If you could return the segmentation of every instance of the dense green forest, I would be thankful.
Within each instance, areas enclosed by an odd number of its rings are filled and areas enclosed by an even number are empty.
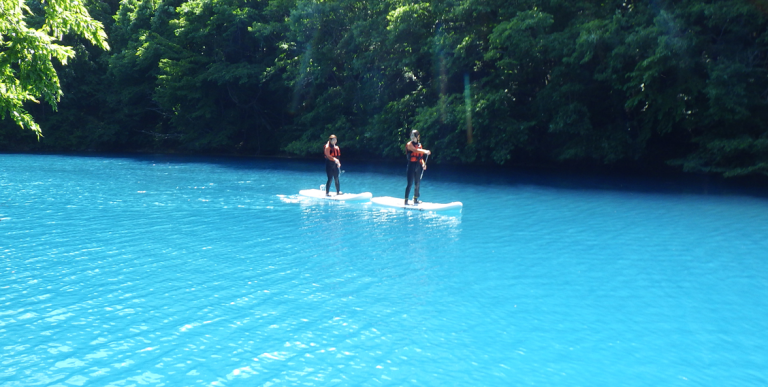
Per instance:
[[[42,130],[42,138],[7,118],[0,121],[0,151],[182,152],[251,155],[320,155],[327,135],[336,134],[346,157],[402,160],[409,130],[419,129],[425,147],[434,151],[430,162],[472,164],[671,166],[685,171],[712,173],[728,176],[768,174],[768,0],[446,0],[431,2],[388,0],[86,0],[91,17],[103,23],[111,49],[107,50],[78,35],[65,35],[62,42],[77,53],[65,66],[55,62],[63,93],[56,112],[46,100],[24,104]],[[39,0],[26,1],[33,13],[41,9]]]

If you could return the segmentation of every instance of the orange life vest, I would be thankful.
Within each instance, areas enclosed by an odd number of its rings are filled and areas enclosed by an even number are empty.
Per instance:
[[[408,151],[409,155],[409,158],[408,156],[410,162],[419,162],[421,161],[423,157],[423,153],[419,152],[414,152]],[[420,143],[411,142],[411,144],[414,148],[418,149],[422,149],[422,147]]]
[[[340,148],[337,146],[335,146],[328,144],[325,146],[329,148],[329,153],[330,157],[335,158],[333,157],[337,158],[340,157]]]

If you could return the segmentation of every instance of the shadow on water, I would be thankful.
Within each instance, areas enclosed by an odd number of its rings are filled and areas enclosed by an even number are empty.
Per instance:
[[[424,176],[425,180],[478,185],[505,185],[512,186],[529,185],[574,190],[597,190],[634,192],[658,194],[725,195],[744,195],[768,200],[768,177],[727,178],[703,174],[683,173],[668,169],[662,171],[588,170],[545,168],[536,167],[474,166],[430,164]],[[112,159],[128,159],[149,164],[160,163],[192,164],[197,163],[212,164],[237,170],[267,169],[297,172],[317,171],[324,175],[324,160],[318,156],[317,160],[302,158],[214,156],[179,155],[171,154],[54,154],[51,156],[64,156]],[[406,162],[345,160],[342,168],[348,172],[390,175],[405,175]]]

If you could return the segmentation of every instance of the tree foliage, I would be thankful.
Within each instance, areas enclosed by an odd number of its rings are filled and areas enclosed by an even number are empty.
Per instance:
[[[63,98],[61,113],[47,114],[33,110],[48,138],[30,149],[135,150],[267,154],[317,155],[325,137],[334,132],[350,157],[401,159],[408,131],[418,129],[435,162],[475,164],[562,163],[657,166],[667,164],[692,172],[718,173],[728,176],[768,173],[768,2],[764,0],[637,1],[631,0],[443,0],[439,2],[340,0],[125,0],[116,4],[94,1],[90,11],[106,24],[114,50],[101,53],[88,44],[74,45],[82,51],[61,87],[78,98]],[[58,95],[55,87],[37,90],[51,106]],[[0,147],[14,139],[7,130],[0,130]]]
[[[0,117],[5,118],[9,116],[15,124],[34,131],[40,136],[40,128],[24,106],[28,102],[38,103],[38,98],[42,98],[49,105],[55,109],[62,93],[58,76],[52,59],[64,64],[75,55],[75,49],[61,43],[65,34],[76,34],[102,49],[108,49],[107,38],[101,24],[91,18],[84,4],[79,0],[50,0],[43,2],[25,2],[18,0],[0,0]]]

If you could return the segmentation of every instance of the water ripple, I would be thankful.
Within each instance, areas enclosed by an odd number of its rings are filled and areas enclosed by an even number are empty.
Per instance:
[[[515,183],[487,184],[475,175],[462,182],[424,180],[425,201],[464,201],[464,212],[457,216],[387,210],[362,203],[334,203],[301,199],[296,192],[323,183],[322,166],[269,161],[191,160],[149,156],[142,158],[6,155],[0,161],[0,223],[0,386],[49,385],[183,385],[187,386],[290,385],[676,385],[759,386],[767,384],[768,281],[764,253],[768,247],[768,212],[763,201],[746,197],[641,193],[550,187]],[[350,166],[342,184],[356,190],[397,197],[404,187],[402,175],[358,171]]]

